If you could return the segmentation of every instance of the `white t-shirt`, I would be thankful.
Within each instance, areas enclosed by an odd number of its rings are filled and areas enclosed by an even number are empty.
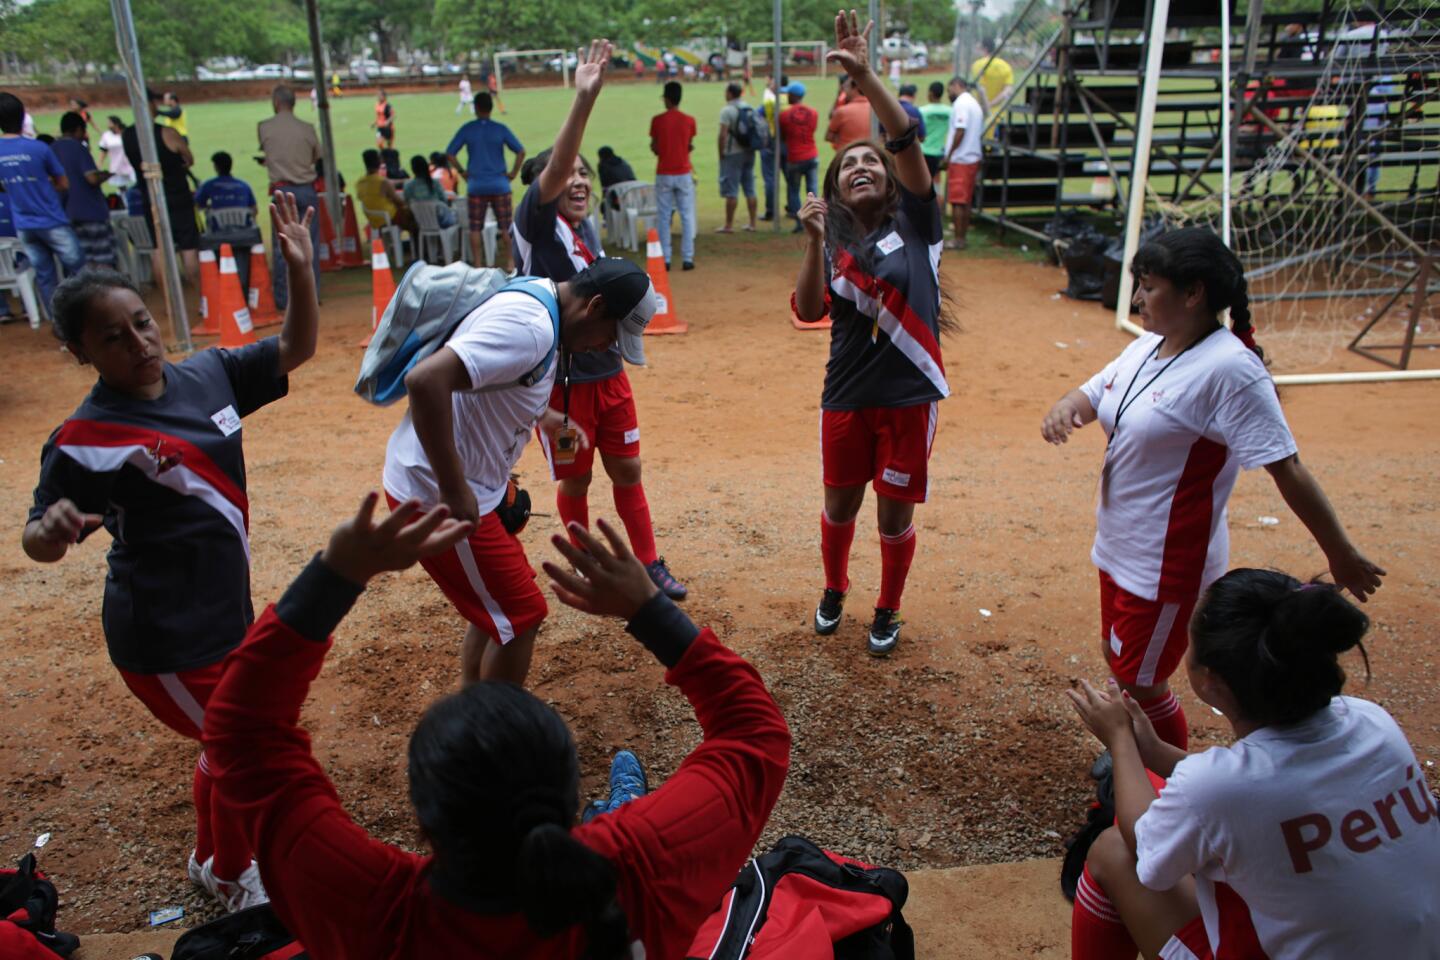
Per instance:
[[[545,375],[531,387],[520,386],[517,381],[541,363],[554,341],[554,329],[548,310],[533,297],[519,292],[501,292],[493,296],[463,320],[444,348],[458,355],[469,375],[473,389],[452,394],[456,450],[482,516],[501,502],[513,467],[519,459],[534,426],[547,407],[559,361],[552,361]],[[440,501],[439,485],[407,411],[388,441],[383,481],[386,491],[398,501],[414,497],[429,505]]]
[[[1228,747],[1212,748],[1179,761],[1162,792],[1135,824],[1138,877],[1149,888],[1166,891],[1193,873],[1209,943],[1218,957],[1252,933],[1271,960],[1360,960],[1364,958],[1440,959],[1440,825],[1425,778],[1403,733],[1385,710],[1365,700],[1338,696],[1324,709],[1297,725],[1261,729]]]
[[[1110,438],[1101,479],[1092,562],[1125,590],[1144,599],[1176,601],[1193,597],[1229,567],[1226,507],[1240,469],[1253,469],[1293,456],[1297,448],[1280,407],[1274,383],[1260,359],[1229,331],[1219,329],[1176,358],[1156,359],[1162,336],[1144,334],[1081,388]],[[1126,404],[1118,432],[1113,428],[1122,398]]]
[[[98,146],[105,151],[107,169],[112,175],[111,183],[117,186],[123,185],[121,181],[127,184],[134,181],[134,170],[124,152],[122,136],[107,128],[98,139]]]
[[[981,136],[984,124],[984,112],[978,100],[968,90],[961,93],[953,103],[951,111],[950,130],[947,136],[948,163],[975,163],[982,159]]]
[[[459,97],[462,102],[468,104],[473,100],[471,82],[467,79],[462,79],[459,83]]]

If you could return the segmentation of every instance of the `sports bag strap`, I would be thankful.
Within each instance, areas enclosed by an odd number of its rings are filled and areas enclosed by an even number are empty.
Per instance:
[[[538,300],[548,311],[552,322],[553,336],[552,342],[546,354],[539,364],[520,378],[518,382],[520,386],[531,386],[538,382],[545,376],[554,360],[560,340],[560,308],[552,289],[538,278],[530,277],[518,277],[505,284],[499,292],[519,292],[524,293]]]

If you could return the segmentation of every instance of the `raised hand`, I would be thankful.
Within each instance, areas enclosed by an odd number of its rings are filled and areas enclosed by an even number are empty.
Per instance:
[[[574,76],[577,94],[582,94],[592,98],[600,92],[613,50],[613,45],[608,39],[593,39],[588,50],[582,49],[578,51],[577,65]]]
[[[808,238],[814,241],[820,241],[824,238],[827,203],[823,198],[816,197],[815,193],[807,193],[806,199],[798,213],[798,219],[806,231]]]
[[[282,254],[288,265],[298,270],[309,269],[314,256],[309,227],[316,213],[313,207],[306,210],[303,218],[299,216],[297,204],[293,195],[280,190],[273,196],[270,208]]]
[[[573,568],[573,573],[548,560],[541,565],[553,582],[552,588],[558,599],[567,605],[586,613],[631,619],[658,590],[645,568],[633,554],[625,540],[605,520],[599,519],[596,524],[609,544],[609,549],[577,523],[569,525],[569,531],[580,543],[579,549],[560,534],[552,537],[552,543]]]
[[[837,14],[835,20],[835,49],[826,54],[827,61],[838,64],[851,76],[857,79],[866,74],[870,68],[869,57],[869,39],[874,27],[874,21],[868,22],[862,32],[859,26],[859,15],[853,8],[848,14],[842,9]]]
[[[406,569],[421,559],[447,550],[469,534],[475,524],[450,518],[449,509],[442,504],[422,513],[420,501],[412,499],[401,504],[384,520],[377,524],[373,520],[378,494],[372,491],[363,499],[357,514],[336,528],[321,557],[324,563],[341,576],[362,585],[379,573]]]

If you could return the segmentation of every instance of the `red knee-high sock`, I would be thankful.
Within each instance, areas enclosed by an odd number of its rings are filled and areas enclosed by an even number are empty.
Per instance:
[[[211,800],[213,793],[213,781],[203,767],[203,752],[195,767],[192,791],[197,823],[195,853],[196,861],[202,865],[214,854],[214,842],[211,824]]]
[[[1072,910],[1072,925],[1071,938],[1072,960],[1134,960],[1139,951],[1110,900],[1092,876],[1087,865],[1078,883]]]
[[[211,869],[216,877],[223,880],[235,880],[249,865],[252,858],[249,845],[239,827],[239,818],[224,800],[220,791],[213,789],[213,785],[209,788],[208,827],[213,841],[214,859]],[[200,764],[200,775],[211,780],[206,756],[202,753]]]
[[[916,533],[913,524],[903,532],[896,535],[880,534],[881,560],[881,585],[876,607],[898,611],[907,576],[916,550]]]
[[[855,520],[842,524],[834,523],[822,509],[821,524],[821,553],[827,588],[845,592],[849,590],[848,560],[855,529]]]
[[[577,523],[582,527],[588,529],[588,496],[583,494],[579,496],[570,496],[557,490],[556,496],[557,512],[562,523],[567,530],[572,522]],[[574,543],[576,539],[571,535],[571,539]]]
[[[627,486],[613,486],[613,495],[615,507],[625,527],[634,553],[642,563],[648,565],[656,561],[658,557],[650,512],[642,483]]]
[[[1158,736],[1163,740],[1182,749],[1188,749],[1188,729],[1185,715],[1181,704],[1171,691],[1167,691],[1153,700],[1140,701],[1140,706],[1150,720]]]

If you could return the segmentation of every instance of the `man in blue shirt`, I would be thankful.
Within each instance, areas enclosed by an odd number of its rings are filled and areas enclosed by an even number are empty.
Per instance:
[[[80,243],[86,262],[93,265],[114,268],[117,260],[113,234],[109,220],[109,209],[99,185],[111,175],[97,168],[86,143],[87,127],[84,116],[77,112],[66,112],[60,121],[61,137],[50,146],[59,159],[69,184],[69,190],[65,198],[65,211]]]
[[[468,169],[460,168],[467,179],[469,231],[473,262],[481,264],[481,243],[487,210],[494,208],[497,224],[496,268],[510,269],[510,232],[513,214],[511,184],[519,172],[526,155],[522,144],[505,124],[490,120],[494,100],[489,93],[481,92],[474,97],[475,119],[462,126],[451,140],[446,152],[450,161],[459,168],[457,156],[462,146],[468,148]],[[515,156],[513,165],[507,169],[504,150],[508,147]]]
[[[201,184],[195,195],[195,206],[206,211],[228,208],[243,208],[248,210],[253,218],[256,211],[256,200],[250,185],[232,175],[233,161],[229,153],[221,151],[214,154],[211,159],[217,175]]]
[[[61,204],[59,193],[69,189],[69,184],[59,160],[47,145],[22,136],[25,111],[22,102],[11,94],[0,91],[0,180],[8,194],[15,227],[34,269],[42,303],[47,311],[58,283],[53,257],[58,255],[67,274],[78,273],[85,265],[84,253]]]

